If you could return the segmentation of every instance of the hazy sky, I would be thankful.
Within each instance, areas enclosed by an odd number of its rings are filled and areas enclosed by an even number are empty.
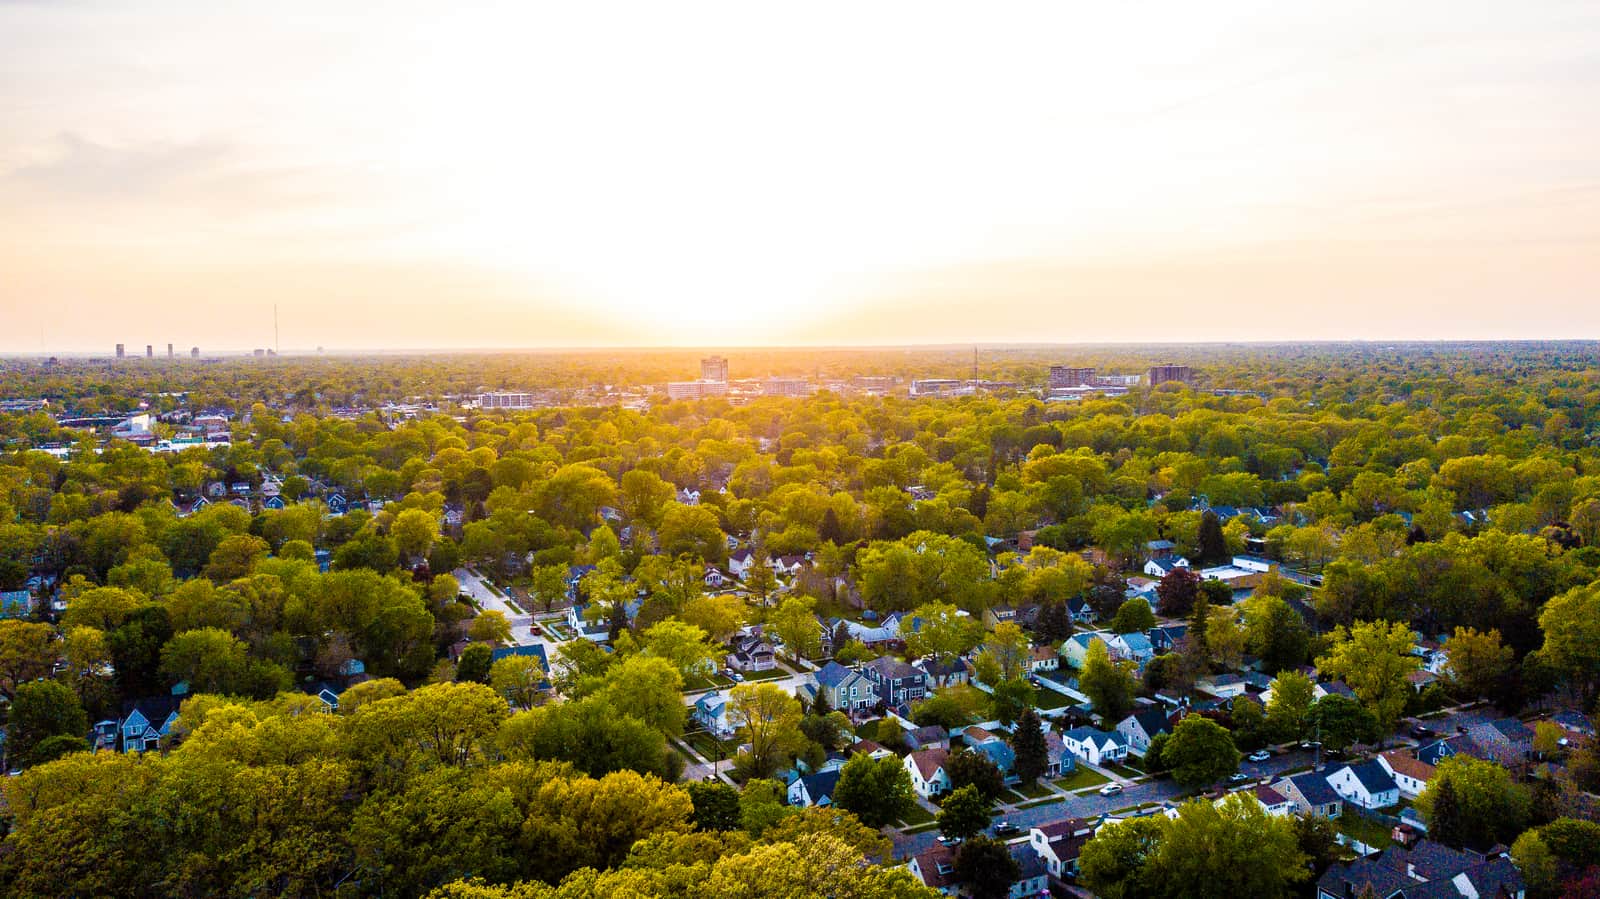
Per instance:
[[[1327,338],[1600,337],[1600,5],[1593,2],[1098,3],[560,3],[458,4],[0,1],[0,351],[108,350],[116,341],[221,350],[271,345],[271,304],[279,304],[284,348],[696,345]]]

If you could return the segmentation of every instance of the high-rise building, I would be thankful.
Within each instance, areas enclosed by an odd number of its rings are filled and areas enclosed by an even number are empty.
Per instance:
[[[146,355],[147,359],[154,359],[154,349],[153,345],[147,345],[146,350]]]
[[[701,359],[701,380],[726,382],[728,378],[728,361],[722,356],[712,356]]]
[[[169,342],[167,345],[167,358],[171,359],[175,357],[175,353],[174,344]]]
[[[196,346],[191,348],[190,353],[190,358],[199,358],[200,354],[200,349]]]
[[[123,343],[117,343],[115,349],[116,358],[125,358],[125,348]]]
[[[1075,367],[1059,365],[1052,365],[1049,370],[1049,379],[1048,386],[1053,389],[1087,386],[1095,385],[1096,369],[1092,367]]]
[[[530,409],[535,408],[535,396],[530,393],[494,392],[480,394],[480,407],[484,409]]]
[[[1179,382],[1187,384],[1191,382],[1191,371],[1188,366],[1171,364],[1154,365],[1149,369],[1148,376],[1149,386],[1154,387],[1167,382]]]

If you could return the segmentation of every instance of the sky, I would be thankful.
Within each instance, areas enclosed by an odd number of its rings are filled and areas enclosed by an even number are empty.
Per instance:
[[[272,345],[274,305],[283,349],[824,345],[1258,340],[1600,338],[1600,6],[1592,2],[1090,3],[487,3],[0,0],[0,353],[109,352],[115,342],[225,351]]]

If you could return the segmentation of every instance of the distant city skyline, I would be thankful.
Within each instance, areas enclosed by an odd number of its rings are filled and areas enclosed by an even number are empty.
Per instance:
[[[198,346],[206,356],[274,347],[274,305],[283,352],[553,348],[1148,343],[1231,341],[1598,338],[1600,327],[1600,7],[1585,2],[1292,5],[1163,3],[1104,8],[1040,2],[998,8],[819,4],[799,10],[738,3],[510,5],[461,11],[365,2],[226,7],[189,0],[140,8],[90,2],[0,4],[0,354],[113,354],[113,347]]]

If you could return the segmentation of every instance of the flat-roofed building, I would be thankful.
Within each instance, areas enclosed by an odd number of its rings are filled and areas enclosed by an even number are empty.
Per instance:
[[[1052,389],[1091,386],[1095,384],[1096,369],[1092,367],[1075,367],[1060,365],[1052,365],[1049,370],[1049,377],[1048,386]]]
[[[480,394],[480,407],[484,409],[530,409],[535,408],[535,395],[530,393],[504,392],[494,392]]]
[[[1192,375],[1190,366],[1170,364],[1163,364],[1150,367],[1148,374],[1149,386],[1154,387],[1167,382],[1191,383]]]
[[[702,380],[669,382],[667,386],[668,397],[674,400],[688,400],[719,396],[726,396],[728,392],[728,385],[726,381]]]
[[[711,356],[701,359],[701,380],[727,382],[729,369],[727,360],[720,356]]]

